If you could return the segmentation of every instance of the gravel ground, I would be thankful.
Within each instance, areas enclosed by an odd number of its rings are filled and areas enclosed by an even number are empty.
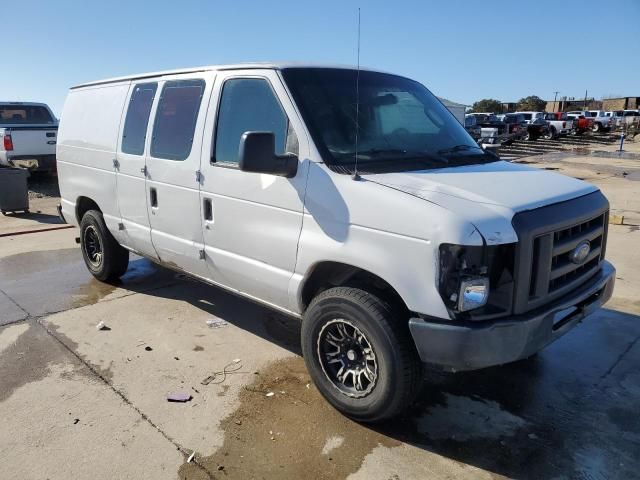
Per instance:
[[[36,173],[32,173],[28,180],[29,196],[30,200],[37,198],[54,197],[59,197],[60,195],[57,175]]]

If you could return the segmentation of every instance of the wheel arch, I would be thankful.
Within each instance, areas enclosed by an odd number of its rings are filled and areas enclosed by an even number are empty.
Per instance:
[[[96,202],[92,199],[88,197],[84,196],[79,196],[76,201],[75,212],[77,221],[79,225],[85,213],[90,210],[96,210],[102,213],[102,211]]]
[[[410,311],[404,300],[395,288],[387,281],[381,277],[361,267],[334,261],[321,261],[312,266],[302,282],[299,297],[300,311],[304,313],[315,296],[330,288],[342,286],[357,287],[375,294],[395,308],[399,308],[406,312]]]

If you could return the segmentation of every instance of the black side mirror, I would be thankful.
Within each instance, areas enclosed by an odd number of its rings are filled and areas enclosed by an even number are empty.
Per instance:
[[[271,132],[264,132],[248,131],[243,134],[240,141],[239,150],[239,168],[243,171],[275,175],[289,178],[295,176],[298,166],[298,160],[297,156],[292,154],[276,155],[275,150],[275,135]]]

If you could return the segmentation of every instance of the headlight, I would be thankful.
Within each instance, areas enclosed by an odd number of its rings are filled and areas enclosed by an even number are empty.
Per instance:
[[[514,272],[515,244],[471,246],[448,244],[441,244],[439,248],[439,266],[438,287],[440,295],[453,319],[479,320],[496,317],[510,313],[512,308],[514,285]]]
[[[489,294],[489,278],[485,277],[477,277],[471,279],[462,281],[459,294],[458,307],[458,311],[467,311],[484,306],[487,302]]]

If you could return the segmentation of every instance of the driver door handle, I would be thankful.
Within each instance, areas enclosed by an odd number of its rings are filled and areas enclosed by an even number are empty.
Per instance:
[[[213,222],[213,209],[212,202],[210,198],[205,198],[203,201],[203,214],[205,222]]]

